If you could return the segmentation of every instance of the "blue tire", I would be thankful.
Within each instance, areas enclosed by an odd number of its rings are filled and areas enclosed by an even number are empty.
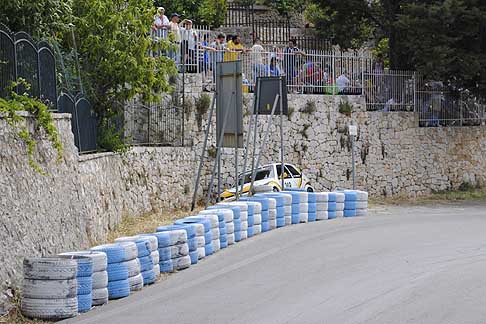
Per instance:
[[[316,212],[308,212],[308,222],[315,222],[317,218],[316,216]]]
[[[159,261],[167,261],[171,260],[172,256],[171,255],[171,247],[163,247],[165,248],[160,248],[158,249],[159,255]]]
[[[88,277],[77,277],[77,294],[80,295],[84,295],[91,294],[92,290],[92,277],[90,276]]]
[[[152,270],[153,270],[153,266],[152,259],[150,256],[145,257],[139,258],[140,263],[141,267],[141,272]]]
[[[109,299],[117,299],[126,297],[130,295],[130,288],[128,279],[123,279],[125,280],[113,281],[109,282],[108,285]]]
[[[257,197],[253,196],[254,197],[244,197],[239,200],[244,201],[252,201],[261,203],[262,207],[262,212],[266,210],[267,212],[269,208],[269,202],[268,198],[261,197]]]
[[[188,240],[189,251],[196,251],[198,246],[197,241],[197,240],[195,237]]]
[[[311,213],[311,212],[315,213],[316,211],[316,203],[308,203],[308,212]]]
[[[154,236],[157,238],[158,242],[158,248],[165,248],[170,246],[171,245],[170,234],[166,232],[156,232],[158,233],[148,234],[143,234],[139,236]]]
[[[210,243],[205,245],[205,255],[208,256],[213,254],[214,252],[213,246],[211,240]]]
[[[269,220],[269,212],[268,210],[264,211],[262,209],[261,217],[262,215],[262,223],[264,222],[268,222]]]
[[[328,212],[335,212],[337,208],[337,204],[334,200],[334,202],[328,202]]]
[[[309,205],[311,203],[316,203],[317,199],[316,193],[312,192],[309,192],[308,195],[308,201]]]
[[[328,195],[328,203],[331,202],[336,202],[336,193],[334,192],[329,192]]]
[[[141,272],[143,277],[144,285],[149,285],[154,283],[156,279],[156,276],[153,270],[149,270],[147,271]]]
[[[268,232],[270,230],[269,221],[262,221],[261,228],[262,226],[262,232]]]
[[[351,191],[348,190],[344,191],[345,198],[345,202],[348,201],[357,201],[358,199],[358,192],[356,191]]]
[[[278,193],[263,193],[261,194],[257,194],[253,197],[271,198],[275,199],[276,201],[276,207],[283,207],[285,203],[284,198]]]
[[[140,239],[135,242],[137,246],[138,256],[139,257],[143,257],[148,256],[151,254],[150,241],[147,239]]]
[[[84,313],[89,311],[92,307],[92,294],[91,293],[87,294],[77,295],[78,303],[78,312],[80,313]]]
[[[93,259],[85,256],[69,256],[69,258],[75,259],[77,262],[77,277],[91,277],[91,276],[93,272]]]
[[[213,238],[212,239],[212,235],[211,231],[207,231],[207,233],[206,231],[204,236],[205,240],[205,243],[210,242],[211,242]]]
[[[344,210],[344,217],[356,217],[356,209],[351,209],[353,210]]]
[[[240,242],[241,240],[241,231],[236,231],[234,232],[235,242]]]
[[[211,230],[211,221],[208,219],[201,217],[197,217],[199,218],[185,218],[177,220],[176,220],[174,224],[203,224],[205,231],[206,232]]]
[[[247,235],[249,239],[251,237],[254,236],[254,231],[253,226],[249,226],[247,231]]]
[[[107,262],[108,264],[113,263],[119,263],[125,261],[126,261],[126,255],[125,250],[121,245],[115,244],[108,244],[104,245],[98,246],[92,248],[91,250],[96,251],[100,251],[105,253],[107,257]]]
[[[328,211],[328,219],[333,219],[337,218],[337,215],[335,210],[333,211]]]
[[[248,226],[251,227],[254,225],[254,216],[252,215],[250,216],[249,214],[248,218],[247,223],[248,221]]]
[[[280,218],[284,218],[285,216],[285,207],[283,206],[281,207],[277,207],[276,212],[277,212],[277,216],[275,217]]]
[[[124,280],[128,279],[128,269],[125,263],[123,262],[119,262],[121,263],[112,263],[108,264],[107,269],[108,277],[108,281],[117,281]]]
[[[291,224],[299,224],[300,222],[300,213],[298,212],[296,213],[292,212],[291,217]]]
[[[168,261],[163,261],[159,262],[160,272],[163,273],[169,273],[174,271],[173,264],[172,260],[166,260]]]
[[[189,252],[189,255],[191,260],[191,264],[193,264],[193,265],[198,263],[198,251],[196,250],[197,251],[193,251]]]
[[[219,224],[220,235],[223,234],[225,235],[226,233],[226,224],[227,223],[223,222]]]
[[[277,227],[278,228],[280,228],[285,226],[285,218],[278,218],[276,219]]]
[[[253,215],[254,213],[254,205],[250,204],[247,204],[248,208],[247,210],[248,216]]]
[[[300,194],[299,192],[291,191],[287,191],[287,188],[286,190],[281,192],[281,193],[290,194],[292,197],[292,204],[300,205]]]
[[[225,236],[225,241],[220,241],[220,248],[223,249],[228,247],[228,243],[226,239],[226,238]]]
[[[345,200],[344,205],[344,210],[355,210],[357,207],[357,201],[351,201]]]
[[[223,204],[214,206],[222,209],[231,209],[233,212],[233,219],[240,219],[240,207],[238,206],[232,205],[228,205]],[[210,209],[209,207],[208,209]]]
[[[180,230],[182,229],[186,231],[188,239],[193,238],[196,236],[196,231],[195,227],[189,224],[185,224],[181,225],[177,225],[161,226],[156,229],[157,232],[165,232],[175,230]]]
[[[241,231],[241,220],[239,219],[234,219],[233,224],[234,222],[234,232],[238,232]]]

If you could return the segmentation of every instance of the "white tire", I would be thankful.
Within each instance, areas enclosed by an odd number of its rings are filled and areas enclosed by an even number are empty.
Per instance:
[[[254,224],[253,229],[253,234],[256,235],[261,234],[262,230],[262,228],[261,224]]]
[[[285,210],[285,214],[283,215],[288,216],[290,217],[292,214],[292,206],[290,205],[286,205],[288,206],[284,206]]]
[[[270,208],[269,211],[269,220],[276,220],[277,214],[277,213],[276,209],[274,209]]]
[[[368,192],[363,191],[359,191],[358,189],[357,194],[357,200],[360,201],[368,201],[369,196]]]
[[[336,195],[336,202],[339,203],[344,203],[345,199],[345,194],[341,192],[337,192]]]
[[[98,272],[93,272],[92,277],[92,289],[99,289],[106,288],[108,284],[108,275],[107,271],[100,271]]]
[[[242,221],[241,224],[241,230],[242,232],[246,232],[248,229],[248,222],[246,221]]]
[[[213,241],[212,239],[212,244],[213,252],[217,252],[217,251],[221,250],[220,244],[220,240],[218,239],[214,239]]]
[[[51,280],[62,280],[75,279],[77,271],[77,261],[74,259],[67,259],[52,257],[50,258],[25,258],[23,264],[24,278],[28,279]]]
[[[240,214],[240,220],[243,221],[247,221],[248,219],[248,212],[246,211],[241,211]]]
[[[205,247],[198,247],[197,251],[198,253],[198,258],[199,260],[205,258],[206,254],[205,256]]]
[[[220,232],[219,227],[215,228],[212,228],[211,231],[212,238],[218,238],[220,236]]]
[[[186,256],[188,256],[189,252],[189,248],[187,243],[184,243],[180,244],[171,246],[171,255],[172,259],[179,258]]]
[[[204,248],[205,244],[206,244],[205,241],[205,237],[204,235],[202,236],[196,236],[197,246],[199,248]]]
[[[141,266],[140,262],[138,258],[123,262],[127,268],[128,270],[128,276],[131,277],[138,275],[141,271]]]
[[[302,213],[302,211],[299,215],[299,219],[300,223],[307,223],[308,221],[308,213]]]
[[[172,260],[173,264],[174,270],[182,270],[190,267],[191,263],[191,260],[189,255],[181,257],[177,258],[176,258]]]
[[[366,216],[367,214],[367,209],[357,209],[356,212],[356,216]]]
[[[201,214],[201,213],[196,216],[191,216],[186,218],[204,218],[210,220],[211,224],[211,228],[217,228],[219,227],[219,223],[218,216],[213,214]]]
[[[264,185],[260,185],[258,186],[254,186],[252,190],[254,191],[252,192],[258,193],[273,192],[273,188],[272,186]]]
[[[135,236],[136,239],[144,239],[149,240],[149,243],[151,252],[157,251],[158,247],[158,240],[156,236],[151,236],[148,235],[144,236]]]
[[[241,236],[241,240],[246,240],[248,237],[248,233],[246,230],[244,231],[239,232],[242,234],[240,234]]]
[[[91,251],[87,250],[85,251],[78,251],[62,253],[59,255],[70,256],[85,256],[91,258],[93,262],[93,272],[106,271],[107,267],[107,258],[106,253],[99,251]]]
[[[254,225],[260,225],[262,222],[262,216],[259,212],[258,214],[254,214]]]
[[[130,287],[130,291],[138,291],[142,289],[144,285],[143,277],[141,273],[138,274],[138,275],[130,277],[128,279]]]
[[[316,192],[315,195],[317,204],[326,202],[327,204],[328,200],[328,192]]]
[[[187,243],[187,241],[188,239],[186,230],[182,229],[180,229],[175,230],[171,230],[166,232],[169,233],[170,245],[173,245],[171,246],[178,244]]]
[[[336,211],[343,211],[344,209],[345,203],[343,202],[339,202],[337,203],[336,204]]]
[[[233,245],[235,242],[235,237],[234,233],[230,233],[232,234],[227,234],[227,239],[228,245]]]
[[[203,224],[199,223],[192,223],[189,225],[192,225],[194,229],[195,227],[196,236],[204,236],[205,232],[205,229]]]
[[[153,266],[153,271],[156,277],[158,278],[160,275],[160,266],[158,263]]]
[[[278,208],[277,207],[277,204],[276,199],[268,197],[264,197],[268,199],[268,206],[269,210],[274,209]]]
[[[30,318],[41,319],[55,320],[60,319],[70,318],[76,316],[78,312],[78,305],[77,296],[72,298],[60,299],[39,299],[23,298],[21,304],[21,310],[23,315]]]
[[[152,262],[154,265],[159,264],[160,260],[160,256],[158,250],[156,250],[152,252],[151,253]]]
[[[302,213],[307,213],[308,211],[308,203],[300,203],[299,206],[299,212]]]
[[[367,209],[368,207],[368,201],[357,201],[356,204],[356,209]]]
[[[115,244],[118,244],[124,248],[126,256],[126,260],[132,260],[137,258],[138,256],[138,251],[136,243],[132,242],[118,242]]]
[[[316,212],[319,211],[327,211],[328,209],[328,203],[326,202],[320,202],[316,204]]]
[[[316,213],[316,220],[327,220],[328,218],[328,213],[327,209],[326,211],[321,210],[317,210]]]
[[[247,212],[248,210],[248,205],[246,203],[237,201],[232,201],[234,202],[221,202],[217,204],[220,205],[232,205],[240,207],[240,212],[244,212],[243,211]]]
[[[299,192],[299,194],[300,204],[304,203],[308,203],[308,193],[306,192]]]
[[[269,222],[269,226],[270,230],[273,230],[277,228],[277,223],[276,219],[270,219]]]
[[[61,280],[46,280],[24,279],[22,287],[22,298],[45,299],[57,299],[76,298],[77,294],[77,279]]]
[[[292,220],[291,216],[285,216],[285,225],[287,226],[292,224]]]
[[[107,288],[103,288],[101,289],[93,289],[92,294],[92,302],[93,306],[100,306],[105,304],[109,301],[108,300],[109,293]]]
[[[231,209],[220,208],[216,209],[206,210],[209,212],[216,212],[223,213],[224,217],[224,221],[227,222],[232,222],[233,220],[233,212]],[[204,210],[203,212],[205,212]]]
[[[336,213],[336,217],[338,218],[342,217],[340,218],[344,217],[344,211],[342,210],[337,210]]]
[[[234,232],[234,223],[232,222],[226,222],[226,233],[229,234],[233,234]]]

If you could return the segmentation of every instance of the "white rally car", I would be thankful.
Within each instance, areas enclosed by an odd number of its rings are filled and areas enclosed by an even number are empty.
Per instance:
[[[273,187],[273,191],[281,191],[281,163],[272,163],[274,164],[265,165],[257,169],[255,179],[254,186],[269,186]],[[284,173],[284,183],[286,188],[305,188],[308,192],[313,192],[314,190],[310,183],[309,179],[295,166],[291,164],[285,164]],[[242,192],[239,194],[247,194],[250,188],[252,174],[249,170],[244,177],[244,184]],[[227,199],[236,195],[236,188],[230,188],[220,194],[221,199]],[[239,190],[241,190],[242,174],[240,174]]]

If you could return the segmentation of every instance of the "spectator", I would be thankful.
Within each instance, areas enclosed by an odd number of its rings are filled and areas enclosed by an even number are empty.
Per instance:
[[[179,23],[180,19],[180,15],[176,13],[174,13],[170,16],[169,29],[169,33],[170,39],[177,48],[181,47],[180,46],[181,40],[180,28]],[[177,64],[181,63],[180,58],[181,55],[177,55],[179,51],[172,50],[168,52],[171,59],[175,60]]]
[[[270,64],[265,66],[265,72],[266,76],[280,76],[281,74],[280,68],[278,66],[276,62],[276,58],[274,57],[272,57],[270,61]]]
[[[181,24],[182,25],[181,32],[182,37],[181,37],[184,50],[185,58],[185,62],[188,67],[188,71],[193,73],[197,71],[197,64],[196,55],[198,44],[197,34],[192,27],[193,25],[192,20],[184,19]]]
[[[339,94],[346,94],[349,89],[350,83],[351,83],[349,79],[346,75],[346,71],[342,71],[344,72],[336,79],[336,82]]]
[[[296,45],[296,40],[291,39],[288,44],[284,51],[284,59],[283,61],[285,73],[287,77],[287,85],[293,85],[293,80],[296,76],[298,70],[297,65],[297,60],[296,55],[305,55],[305,53],[299,49]]]
[[[157,36],[164,38],[168,37],[167,36],[167,29],[169,28],[169,24],[170,24],[169,20],[165,14],[165,10],[162,6],[157,9],[157,15],[154,16],[154,23],[152,27],[153,30],[157,32]]]
[[[210,56],[208,52],[213,52],[217,50],[209,45],[208,40],[209,36],[208,34],[204,34],[202,41],[198,44],[199,48],[198,55],[199,67],[199,71],[204,73],[203,74],[203,82],[205,82],[209,75],[210,69]]]
[[[228,42],[226,54],[225,52],[225,60],[226,62],[231,61],[236,61],[238,60],[240,56],[239,54],[243,52],[246,52],[246,50],[242,44],[241,45],[241,40],[239,35],[234,35],[232,38],[231,42]]]
[[[225,38],[224,34],[219,34],[215,39],[210,45],[210,47],[214,48],[216,52],[212,54],[210,58],[211,64],[213,64],[217,62],[223,62],[224,60],[225,39]]]
[[[258,76],[262,76],[264,71],[263,56],[264,49],[262,45],[261,44],[261,39],[257,38],[256,37],[254,44],[251,49],[253,66],[254,80],[256,84],[256,79]]]

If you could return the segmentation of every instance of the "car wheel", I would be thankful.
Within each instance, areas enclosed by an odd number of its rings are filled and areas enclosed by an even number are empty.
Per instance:
[[[277,187],[273,187],[273,192],[279,192],[279,189]]]
[[[307,186],[307,192],[314,192],[314,189],[313,188],[309,186],[308,188]]]

